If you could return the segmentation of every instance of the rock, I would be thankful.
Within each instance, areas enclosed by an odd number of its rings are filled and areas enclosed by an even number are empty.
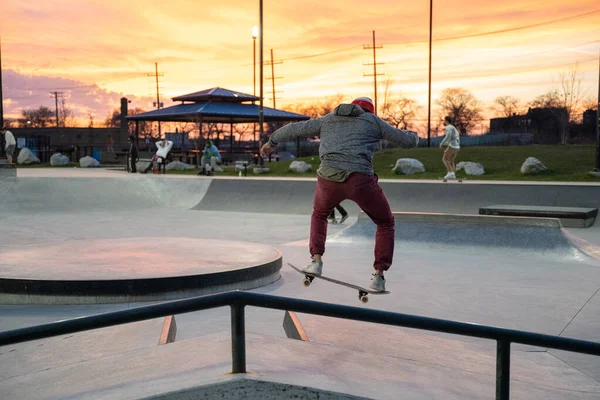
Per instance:
[[[524,174],[533,174],[547,171],[548,169],[542,162],[537,159],[533,157],[528,157],[525,161],[521,167],[520,171]]]
[[[55,166],[67,166],[69,163],[69,158],[66,156],[60,153],[56,153],[51,156],[50,161],[50,165],[54,167]]]
[[[294,161],[289,165],[289,170],[299,173],[305,173],[309,171],[312,171],[312,166],[309,164],[303,161]]]
[[[166,165],[166,170],[171,171],[171,170],[178,171],[182,171],[193,170],[195,167],[186,163],[185,163],[178,161],[174,161]]]
[[[82,168],[99,167],[100,163],[95,159],[89,156],[88,156],[81,158],[79,161],[79,163]]]
[[[27,148],[22,148],[17,158],[17,163],[20,164],[27,164],[40,163],[40,160]]]
[[[485,171],[483,165],[479,163],[471,162],[459,162],[456,166],[457,171],[464,169],[467,175],[472,175],[477,176],[485,174]]]
[[[257,167],[253,169],[253,173],[256,174],[260,174],[267,173],[271,170],[269,168],[265,167]]]
[[[421,173],[425,172],[425,168],[423,164],[419,160],[407,158],[402,158],[397,160],[396,164],[392,170],[397,174],[401,174],[410,175],[417,173]]]

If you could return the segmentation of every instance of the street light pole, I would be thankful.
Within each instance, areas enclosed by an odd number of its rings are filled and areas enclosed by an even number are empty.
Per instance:
[[[598,54],[598,103],[596,109],[596,172],[600,172],[600,54]]]
[[[260,64],[259,71],[260,77],[259,81],[260,89],[260,97],[259,120],[259,164],[261,167],[264,166],[264,161],[260,153],[260,148],[262,147],[262,143],[264,132],[264,107],[263,100],[264,96],[263,87],[263,78],[264,74],[263,69],[264,64],[263,53],[264,40],[263,19],[263,0],[259,0],[260,15],[259,20],[259,33],[260,39],[259,60]]]
[[[431,130],[431,92],[432,70],[432,27],[433,5],[433,0],[430,0],[430,19],[429,42],[429,68],[428,91],[428,111],[427,134],[427,146],[430,147],[431,145],[431,140],[430,136]]]
[[[253,26],[252,30],[253,44],[253,95],[256,96],[256,39],[258,35],[258,28],[257,26]],[[257,142],[256,141],[256,123],[253,123],[253,146],[256,146]]]

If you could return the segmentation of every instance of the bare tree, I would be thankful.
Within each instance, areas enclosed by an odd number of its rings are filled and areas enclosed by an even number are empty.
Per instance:
[[[527,105],[532,108],[559,108],[563,105],[561,105],[560,97],[557,90],[550,90],[548,92],[538,96]]]
[[[43,128],[55,124],[54,112],[47,107],[41,106],[37,109],[26,109],[22,110],[21,115],[19,122],[20,127],[30,127]]]
[[[523,110],[519,103],[520,103],[519,99],[512,96],[500,96],[495,98],[493,106],[489,108],[494,112],[496,116],[501,117],[510,117],[516,114],[522,114]]]
[[[64,96],[61,101],[61,106],[59,109],[59,125],[63,127],[75,127],[75,122],[74,113],[72,108],[66,105],[66,101]]]
[[[597,110],[598,108],[598,100],[592,96],[588,96],[583,99],[581,104],[582,104],[581,110],[583,111],[592,110]]]
[[[577,62],[575,65],[570,67],[566,72],[561,72],[557,84],[557,91],[560,101],[562,107],[566,108],[570,121],[576,118],[580,119],[581,109],[582,103],[585,93],[581,86],[583,75],[579,70],[579,66]]]
[[[481,112],[481,103],[473,94],[466,90],[461,88],[448,88],[443,91],[440,97],[436,102],[441,108],[440,120],[446,116],[450,116],[459,132],[468,132],[474,129],[483,119]]]

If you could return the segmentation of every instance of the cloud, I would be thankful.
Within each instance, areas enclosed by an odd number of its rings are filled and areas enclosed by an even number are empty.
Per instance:
[[[9,118],[18,118],[23,110],[44,106],[54,109],[55,101],[50,92],[61,92],[64,97],[67,106],[73,109],[76,118],[80,121],[88,118],[89,113],[93,114],[96,119],[102,119],[114,109],[120,106],[120,98],[125,97],[132,101],[131,106],[147,109],[153,100],[149,97],[140,97],[130,94],[125,94],[107,90],[100,87],[96,84],[87,84],[79,80],[39,75],[27,75],[11,70],[4,70],[3,75],[4,97],[3,101],[5,116]]]

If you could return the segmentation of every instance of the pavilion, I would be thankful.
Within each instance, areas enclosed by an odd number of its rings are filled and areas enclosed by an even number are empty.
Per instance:
[[[240,123],[258,123],[260,108],[255,102],[260,101],[259,97],[216,87],[205,90],[172,98],[173,102],[182,102],[180,104],[140,114],[127,116],[127,120],[136,121],[136,140],[139,136],[139,121],[176,122],[197,122],[201,132],[203,123],[229,123],[231,130],[230,143],[232,152],[233,146],[233,125]],[[311,119],[307,116],[263,106],[263,112],[264,122],[294,122]]]

